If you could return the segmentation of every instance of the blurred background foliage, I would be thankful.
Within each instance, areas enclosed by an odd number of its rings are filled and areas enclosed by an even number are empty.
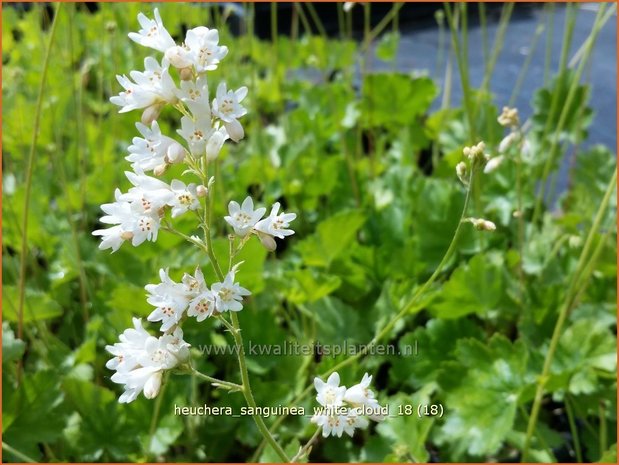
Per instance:
[[[136,113],[118,115],[108,98],[120,91],[114,76],[139,68],[149,51],[129,42],[126,34],[137,29],[136,13],[152,14],[152,5],[127,3],[97,5],[33,5],[26,10],[3,4],[2,168],[3,452],[4,461],[277,461],[249,418],[174,416],[173,405],[242,406],[242,395],[222,393],[190,377],[172,376],[156,404],[141,397],[130,405],[118,405],[119,387],[110,382],[104,346],[114,342],[135,316],[148,316],[144,285],[156,281],[159,267],[169,267],[176,278],[200,265],[211,281],[205,258],[173,236],[162,233],[158,241],[112,253],[100,252],[90,232],[99,228],[100,204],[112,201],[115,186],[127,190],[125,149],[135,135]],[[269,255],[256,240],[243,249],[239,281],[254,294],[240,317],[245,339],[255,344],[306,343],[367,343],[435,269],[451,240],[465,199],[454,169],[473,132],[494,152],[504,133],[496,121],[501,105],[484,85],[472,90],[476,127],[471,129],[464,108],[445,103],[445,88],[420,72],[371,71],[371,60],[392,61],[398,48],[397,9],[385,26],[367,23],[362,38],[349,36],[343,9],[341,37],[323,35],[309,3],[293,7],[297,31],[260,40],[253,34],[255,5],[240,6],[245,15],[230,34],[231,10],[226,7],[178,3],[158,5],[166,27],[178,39],[189,26],[216,26],[230,52],[223,65],[209,76],[211,88],[224,78],[230,87],[249,86],[245,140],[225,147],[219,164],[223,181],[216,185],[217,249],[226,256],[228,231],[222,220],[228,201],[251,195],[265,205],[277,201],[297,215],[295,236]],[[527,124],[530,155],[523,161],[520,196],[515,189],[517,170],[512,160],[482,179],[474,214],[495,221],[498,230],[490,235],[466,228],[455,259],[422,300],[382,341],[399,348],[417,344],[417,355],[372,355],[340,372],[345,383],[372,372],[380,404],[442,403],[444,418],[397,417],[349,438],[320,440],[311,454],[312,461],[519,461],[535,387],[557,318],[585,241],[616,165],[612,149],[584,141],[594,108],[589,107],[590,86],[565,62],[533,97]],[[532,461],[616,461],[616,204],[614,194],[594,240],[596,247],[554,356],[531,453]],[[311,380],[343,359],[337,356],[249,356],[249,365],[258,405],[289,405]],[[276,435],[293,454],[314,431],[306,417],[282,419]],[[194,345],[228,345],[233,340],[209,320],[199,324],[192,320],[185,325],[186,339]],[[238,382],[235,355],[198,356],[198,369],[213,376]],[[571,157],[568,188],[553,205],[536,195],[541,180],[551,184],[565,155]],[[33,140],[37,97],[53,12],[60,10],[41,103],[40,127]],[[30,201],[25,206],[28,156],[35,140]],[[165,134],[175,135],[175,115],[164,112],[158,120]],[[523,237],[513,215],[520,201],[524,223]],[[24,296],[23,329],[17,323],[20,294]],[[26,255],[22,249],[24,214],[28,216]],[[192,232],[192,219],[177,222],[185,232]],[[20,286],[19,271],[23,259],[26,272],[25,286]],[[313,398],[304,396],[296,405],[313,406]],[[453,80],[459,79],[452,55]]]

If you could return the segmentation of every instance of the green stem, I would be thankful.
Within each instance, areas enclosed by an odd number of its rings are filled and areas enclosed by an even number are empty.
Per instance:
[[[34,115],[34,121],[30,148],[26,171],[25,185],[24,206],[22,221],[22,235],[20,261],[19,288],[18,315],[18,332],[17,337],[23,340],[23,317],[25,301],[26,283],[26,272],[28,249],[28,222],[32,182],[35,162],[36,148],[38,139],[44,92],[51,53],[51,50],[54,39],[59,15],[62,3],[58,3],[54,12],[54,16],[49,35],[49,39],[45,53],[43,65]],[[21,357],[18,364],[17,379],[21,379]]]
[[[454,14],[452,14],[450,3],[444,3],[444,8],[446,13],[451,34],[451,43],[454,56],[455,55],[459,71],[461,84],[463,93],[463,99],[464,107],[468,122],[470,143],[475,143],[476,139],[476,132],[471,93],[468,72],[460,46],[460,42],[458,38],[456,19]]]
[[[575,421],[574,411],[571,404],[571,400],[570,396],[566,394],[565,403],[566,411],[568,419],[569,426],[571,431],[577,463],[582,463],[583,461],[582,451],[579,438],[578,430]]]
[[[235,330],[233,334],[238,350],[238,360],[241,376],[244,396],[248,405],[254,409],[257,407],[251,387],[246,362],[243,341],[241,333],[239,321],[236,312],[231,312],[232,324]],[[270,444],[280,458],[285,462],[289,462],[290,460],[285,452],[272,435],[265,423],[263,419],[260,415],[254,414],[252,416],[258,428],[267,442]]]
[[[470,186],[472,178],[476,170],[472,168],[463,208],[459,221],[449,246],[444,256],[432,275],[405,305],[401,311],[360,351],[319,376],[325,377],[338,370],[351,364],[366,354],[372,346],[388,333],[391,328],[414,307],[418,299],[434,282],[456,249],[458,241],[461,235],[464,222],[470,204],[471,190]],[[290,405],[295,405],[305,398],[314,389],[311,383],[291,401]],[[287,416],[281,415],[274,423],[271,428],[271,431],[275,431]]]
[[[610,15],[604,15],[605,8],[605,4],[601,4],[599,9],[591,32],[586,41],[586,51],[584,56],[576,70],[566,98],[560,102],[556,92],[551,105],[550,115],[554,114],[553,107],[560,104],[563,108],[560,115],[558,123],[555,129],[550,148],[548,152],[542,175],[540,181],[540,187],[537,195],[532,219],[532,223],[536,224],[542,209],[547,180],[555,157],[555,153],[559,146],[559,135],[563,130],[570,112],[570,108],[577,91],[582,73],[589,58],[598,34],[605,23],[608,19]],[[543,140],[546,140],[546,129],[549,127],[551,119],[550,117],[545,128]],[[615,5],[609,10],[609,14],[616,10],[616,6]]]
[[[582,286],[578,286],[581,281],[580,277],[587,264],[587,260],[595,237],[599,230],[606,210],[609,204],[612,193],[616,187],[617,177],[617,172],[615,171],[608,185],[606,192],[598,210],[592,226],[582,251],[575,271],[572,277],[571,282],[566,295],[567,296],[560,310],[559,314],[545,359],[541,375],[539,377],[528,425],[523,449],[522,458],[523,463],[528,459],[528,453],[532,436],[535,430],[543,396],[545,387],[550,371],[551,364],[560,339],[561,333],[569,311],[574,304],[574,300],[578,293],[582,292]]]
[[[243,391],[243,386],[238,384],[218,379],[204,374],[192,367],[192,373],[197,377],[205,380],[217,387],[222,387],[234,392],[237,391]]]
[[[27,463],[37,463],[37,461],[36,461],[25,454],[17,450],[3,441],[2,444],[2,449],[14,455],[21,460]]]
[[[318,428],[314,433],[310,439],[308,441],[290,461],[291,463],[295,463],[308,452],[318,437],[320,432],[321,432],[321,428]]]

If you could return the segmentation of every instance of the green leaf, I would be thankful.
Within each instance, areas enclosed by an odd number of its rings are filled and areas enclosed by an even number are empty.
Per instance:
[[[18,359],[22,356],[25,350],[25,342],[15,337],[15,335],[8,322],[3,322],[2,327],[2,363],[8,363]]]
[[[445,368],[439,377],[439,383],[445,392],[445,422],[442,426],[440,436],[436,441],[440,444],[451,444],[454,449],[455,457],[462,459],[465,453],[475,457],[486,456],[497,452],[513,426],[520,397],[531,381],[526,376],[528,353],[523,341],[512,343],[502,335],[496,333],[490,340],[487,345],[475,339],[461,340],[457,344],[455,361],[446,363]]]
[[[430,310],[440,318],[457,318],[471,313],[486,314],[497,309],[504,293],[503,258],[499,253],[476,255],[465,265],[458,268],[451,276],[449,280],[445,285],[439,299],[430,306]]]
[[[400,40],[400,36],[399,32],[395,31],[391,31],[382,35],[382,36],[376,47],[375,52],[378,59],[385,61],[390,61],[394,59],[397,53],[398,47]]]
[[[297,249],[301,254],[304,261],[307,265],[328,268],[332,261],[342,254],[355,239],[356,233],[365,221],[365,216],[360,211],[352,210],[337,213],[319,224],[315,233],[298,244]]]
[[[60,305],[47,294],[39,290],[26,288],[23,317],[23,322],[28,323],[41,320],[51,319],[62,315],[63,311]],[[9,321],[14,322],[18,322],[18,313],[19,291],[16,286],[8,285],[2,287],[2,299],[3,317]]]
[[[313,302],[332,293],[332,292],[340,287],[342,280],[337,276],[329,275],[313,269],[305,268],[307,269],[297,270],[288,274],[289,284],[290,287],[286,289],[287,296],[290,301],[297,304],[307,302]]]

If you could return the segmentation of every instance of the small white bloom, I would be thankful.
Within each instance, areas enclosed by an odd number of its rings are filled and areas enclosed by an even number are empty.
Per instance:
[[[150,314],[147,319],[152,322],[162,322],[161,331],[165,332],[179,323],[188,305],[188,298],[184,284],[174,282],[170,277],[167,269],[162,269],[159,271],[161,283],[155,284],[149,284],[144,287],[149,294],[147,302],[157,308]]]
[[[282,239],[295,233],[293,230],[289,229],[289,223],[297,218],[295,213],[284,213],[278,214],[280,206],[279,201],[272,205],[272,209],[268,217],[260,221],[255,225],[254,229],[261,233]]]
[[[326,383],[316,376],[314,379],[314,385],[317,392],[317,400],[323,407],[337,407],[342,405],[346,391],[346,386],[339,386],[340,378],[338,373],[334,372],[329,377]]]
[[[177,97],[188,106],[193,115],[198,117],[206,121],[211,119],[211,113],[209,99],[209,93],[207,81],[205,77],[201,76],[195,81],[191,80],[181,82],[180,88],[177,92]]]
[[[162,135],[160,128],[157,121],[153,121],[150,128],[142,123],[136,123],[136,127],[143,137],[134,137],[128,149],[130,154],[126,159],[132,163],[132,168],[136,171],[149,171],[154,170],[159,166],[168,163],[183,161],[185,149],[172,138]]]
[[[211,127],[211,123],[210,119],[196,117],[196,120],[184,115],[181,119],[181,129],[176,130],[187,142],[193,155],[202,156],[205,152],[207,142],[214,132],[216,130]]]
[[[231,201],[228,208],[229,212],[229,216],[224,217],[225,221],[233,227],[236,234],[241,237],[246,236],[263,216],[266,212],[266,208],[262,207],[255,210],[252,198],[248,195],[240,206],[236,201]]]
[[[243,297],[251,295],[250,291],[242,287],[237,283],[234,282],[236,269],[236,266],[226,275],[223,283],[218,282],[211,285],[211,290],[215,298],[216,311],[220,312],[231,311],[240,311],[243,307],[242,303]]]
[[[143,46],[155,49],[161,52],[165,52],[169,48],[175,46],[175,43],[171,36],[164,26],[157,8],[154,8],[154,19],[147,18],[143,13],[139,13],[137,17],[141,27],[138,33],[130,32],[128,37],[135,42]]]
[[[365,373],[361,382],[347,389],[344,396],[344,400],[349,403],[358,406],[364,405],[374,407],[378,405],[373,392],[369,388],[372,378],[368,373]]]
[[[224,126],[219,127],[218,121],[215,125],[214,130],[209,137],[205,148],[207,160],[211,161],[215,160],[218,156],[225,142],[229,137],[227,130]]]
[[[193,58],[193,63],[198,73],[215,70],[220,61],[228,54],[228,47],[218,45],[219,39],[219,32],[215,29],[211,29],[201,26],[186,31],[185,44],[190,51]]]
[[[347,415],[344,419],[344,431],[351,437],[353,436],[355,429],[365,429],[369,424],[368,419],[361,414],[360,409],[352,408],[348,410]],[[323,429],[323,436],[325,433]]]
[[[168,66],[165,62],[163,68],[153,57],[147,57],[144,62],[146,70],[142,72],[132,71],[130,75],[133,81],[125,76],[117,76],[118,82],[122,85],[125,90],[118,95],[110,98],[110,102],[121,107],[119,112],[122,113],[137,109],[148,108],[155,108],[157,113],[160,111],[162,105],[166,103],[174,103],[177,99],[176,94],[177,90],[173,80],[169,74]]]
[[[172,202],[173,194],[168,184],[156,178],[146,175],[141,171],[134,172],[126,171],[125,175],[134,187],[130,188],[128,192],[120,196],[120,200],[127,201],[141,208],[143,212],[156,214],[160,209]]]
[[[174,218],[190,210],[197,210],[200,206],[196,189],[196,184],[192,183],[188,185],[179,180],[173,180],[171,183],[171,188],[173,195],[168,204],[172,207],[171,216]]]
[[[244,137],[244,130],[238,119],[246,114],[247,110],[239,103],[246,97],[248,91],[247,87],[242,87],[235,91],[228,91],[226,83],[222,82],[217,86],[216,97],[212,103],[212,109],[213,115],[219,118],[223,123],[231,139],[237,142]]]
[[[175,46],[168,48],[165,52],[165,59],[169,61],[171,65],[178,69],[183,69],[191,67],[193,64],[193,57],[188,47],[175,45]]]
[[[464,147],[463,154],[473,162],[476,160],[484,161],[489,157],[484,153],[485,149],[485,143],[482,141],[476,145],[468,147]]]
[[[347,417],[336,413],[322,413],[320,414],[316,414],[312,417],[311,422],[315,423],[318,427],[322,427],[322,436],[326,438],[330,435],[334,436],[341,437],[347,424]]]
[[[149,335],[141,326],[141,320],[134,318],[134,328],[126,330],[120,337],[120,342],[105,348],[116,357],[107,363],[107,367],[116,371],[111,378],[113,382],[124,385],[124,391],[119,400],[120,404],[134,401],[141,391],[148,399],[156,397],[160,390],[163,372],[173,368],[187,359],[189,344],[184,341],[182,332],[179,328],[172,334],[165,334],[158,338]]]

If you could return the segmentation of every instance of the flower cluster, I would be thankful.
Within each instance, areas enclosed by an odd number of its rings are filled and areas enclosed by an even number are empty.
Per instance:
[[[202,223],[206,222],[209,214],[207,198],[213,178],[208,179],[208,164],[217,158],[226,140],[238,141],[244,137],[244,130],[239,120],[248,112],[241,104],[248,92],[246,86],[230,91],[225,82],[219,82],[213,101],[209,99],[207,72],[215,70],[228,53],[227,47],[219,45],[218,30],[199,27],[188,30],[182,45],[176,44],[162,22],[159,12],[155,8],[153,20],[140,13],[138,18],[141,28],[138,32],[129,34],[130,40],[163,53],[161,61],[151,56],[144,60],[144,71],[133,71],[117,78],[124,90],[109,100],[123,111],[142,110],[141,121],[135,125],[140,136],[133,138],[126,157],[133,169],[124,173],[132,186],[126,193],[116,189],[114,202],[102,205],[104,216],[99,220],[110,227],[94,231],[93,235],[101,237],[100,249],[111,249],[114,253],[128,240],[135,247],[146,241],[156,241],[161,228],[178,234],[212,254],[211,248],[195,236],[186,236],[173,228],[170,220],[194,210]],[[124,331],[119,342],[106,348],[114,357],[107,364],[108,368],[116,371],[111,380],[124,386],[125,391],[120,397],[120,402],[132,402],[142,391],[147,398],[154,398],[160,390],[164,372],[188,363],[190,345],[183,340],[182,323],[187,317],[195,317],[198,322],[228,312],[237,312],[243,309],[243,298],[252,294],[234,280],[240,262],[232,267],[232,256],[230,268],[225,276],[217,269],[222,282],[215,282],[208,286],[199,266],[192,275],[185,273],[180,283],[171,278],[168,269],[159,270],[160,283],[146,285],[147,302],[155,308],[146,319],[160,324],[161,337],[152,336],[142,326],[141,320],[134,318],[134,327]],[[253,200],[248,197],[241,205],[231,201],[226,219],[239,237],[248,238],[253,232],[270,251],[275,249],[275,238],[281,239],[294,233],[288,225],[297,215],[279,213],[280,203],[273,204],[271,213],[265,218],[266,208],[253,209]],[[179,140],[163,134],[157,120],[166,105],[180,112]],[[159,178],[174,164],[186,164],[184,174],[196,175],[200,182],[187,184],[177,179],[167,182]],[[210,229],[206,223],[199,225],[206,231]],[[204,206],[204,214],[197,212]]]
[[[183,339],[183,332],[179,327],[170,333],[166,333],[158,338],[150,335],[142,326],[140,319],[133,318],[134,327],[125,330],[120,336],[120,342],[105,347],[115,357],[107,362],[106,367],[117,372],[111,378],[113,382],[124,385],[125,392],[119,398],[119,403],[129,403],[136,399],[139,393],[143,391],[146,398],[152,399],[158,394],[162,383],[163,372],[173,368],[187,360],[189,356],[189,345]]]
[[[225,217],[225,221],[233,228],[236,235],[244,238],[253,233],[259,237],[263,245],[269,250],[273,251],[277,247],[274,238],[282,239],[295,233],[289,228],[290,222],[296,218],[296,214],[292,213],[279,213],[280,203],[273,204],[271,211],[268,217],[262,219],[267,210],[263,207],[254,210],[253,200],[248,195],[241,205],[234,201],[229,202],[229,215]]]
[[[159,274],[161,282],[157,284],[149,284],[145,288],[149,295],[146,301],[155,307],[147,319],[152,322],[161,322],[161,332],[169,331],[179,325],[185,315],[196,318],[199,323],[208,317],[229,311],[239,311],[243,309],[242,298],[251,294],[248,290],[235,283],[235,274],[238,267],[234,267],[225,277],[224,281],[213,283],[210,290],[199,267],[193,276],[186,273],[179,284],[170,278],[167,270],[161,269]]]
[[[356,429],[365,429],[369,423],[368,418],[375,421],[380,421],[384,419],[383,409],[375,398],[374,393],[369,387],[372,377],[365,372],[361,382],[347,389],[345,386],[340,386],[340,375],[335,371],[329,377],[326,383],[316,376],[314,380],[314,385],[317,392],[316,400],[321,406],[312,417],[311,422],[322,428],[322,437],[328,437],[329,435],[341,437],[344,432],[352,437]]]

